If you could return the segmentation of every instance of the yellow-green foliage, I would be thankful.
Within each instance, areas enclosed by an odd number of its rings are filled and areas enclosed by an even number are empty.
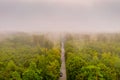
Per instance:
[[[118,43],[118,41],[119,37],[114,39],[110,39],[110,37],[104,37],[101,35],[102,38],[101,39],[99,35],[99,39],[95,41],[93,41],[90,39],[86,41],[80,41],[79,38],[74,37],[66,40],[65,44],[66,56],[66,60],[67,76],[68,80],[120,80],[120,43]]]
[[[0,44],[0,80],[58,80],[60,71],[60,63],[61,65],[60,56],[60,49],[55,46],[54,45],[48,38],[43,35],[36,35],[32,36],[24,35],[16,35],[2,41]]]

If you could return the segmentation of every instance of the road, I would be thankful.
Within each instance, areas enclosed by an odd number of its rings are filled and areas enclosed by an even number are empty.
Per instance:
[[[61,75],[63,76],[58,79],[60,80],[66,80],[67,79],[66,76],[66,72],[65,59],[65,52],[64,47],[64,43],[62,41],[61,46],[61,60],[62,62],[60,71],[61,71],[63,75]]]

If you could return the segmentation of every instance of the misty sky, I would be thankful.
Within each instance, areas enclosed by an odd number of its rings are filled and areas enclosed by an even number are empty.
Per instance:
[[[82,32],[100,32],[105,31],[109,32],[120,31],[120,0],[0,0],[0,31],[63,31]]]

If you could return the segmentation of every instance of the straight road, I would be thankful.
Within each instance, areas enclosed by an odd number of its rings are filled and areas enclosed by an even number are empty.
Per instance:
[[[61,71],[63,75],[61,75],[63,76],[58,79],[60,80],[66,80],[67,79],[66,76],[66,72],[65,59],[65,52],[64,47],[64,43],[62,41],[61,46],[61,60],[62,62],[60,71]]]

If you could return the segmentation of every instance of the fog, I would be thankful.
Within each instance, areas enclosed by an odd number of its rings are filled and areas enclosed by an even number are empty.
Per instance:
[[[11,31],[15,31],[34,32],[94,32],[119,32],[120,30],[120,1],[118,0],[75,0],[0,0],[0,31],[2,32]]]

